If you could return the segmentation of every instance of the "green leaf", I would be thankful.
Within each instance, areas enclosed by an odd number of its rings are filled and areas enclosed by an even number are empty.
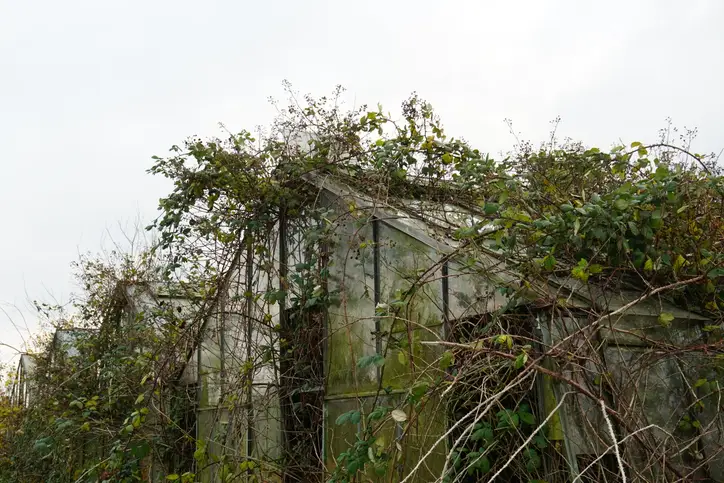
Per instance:
[[[487,473],[490,471],[491,465],[489,458],[485,455],[483,455],[477,460],[476,465],[477,469],[483,473]]]
[[[349,422],[353,424],[357,424],[360,423],[361,419],[361,415],[360,411],[353,411],[350,416],[349,418]]]
[[[549,254],[544,257],[542,263],[544,268],[549,271],[553,270],[555,266],[556,262],[556,258],[552,255]]]
[[[382,418],[387,414],[388,408],[386,407],[376,407],[368,416],[368,420],[373,421],[378,420]]]
[[[440,369],[442,370],[446,370],[453,364],[454,360],[454,356],[452,352],[448,350],[442,354],[440,361]]]
[[[581,281],[586,282],[588,281],[589,275],[588,271],[584,268],[579,266],[578,267],[574,267],[571,272],[572,277]]]
[[[489,426],[485,426],[481,428],[474,431],[471,435],[470,439],[473,441],[477,441],[482,440],[488,442],[492,440],[494,436],[493,429]]]
[[[524,366],[527,361],[528,357],[528,355],[526,352],[522,352],[516,357],[515,362],[515,367],[516,369],[520,369]]]
[[[348,464],[347,469],[348,474],[352,475],[356,473],[361,465],[359,461],[360,460],[353,460]]]
[[[484,213],[488,215],[491,215],[497,213],[499,209],[499,205],[496,203],[487,203],[486,201],[484,208]]]
[[[171,474],[167,476],[166,475],[166,480],[172,480],[170,481],[178,480],[180,477],[180,475],[176,474]]]
[[[361,420],[361,415],[360,411],[356,410],[352,410],[342,414],[335,420],[335,425],[343,425],[349,423],[358,424]]]
[[[540,433],[539,433],[534,437],[533,441],[536,447],[540,449],[544,449],[548,446],[548,442],[544,435]]]
[[[411,390],[411,393],[414,398],[417,399],[421,398],[428,390],[430,385],[426,382],[419,382],[414,384]]]
[[[658,320],[659,324],[664,327],[669,327],[674,319],[675,318],[673,314],[667,312],[663,312],[659,315]]]
[[[720,277],[724,277],[724,268],[720,267],[718,267],[711,270],[707,273],[707,277],[710,279],[715,279]]]
[[[620,211],[624,211],[625,210],[629,207],[629,201],[623,198],[618,198],[614,203],[614,207]]]
[[[638,236],[639,234],[639,230],[637,226],[634,222],[630,221],[628,223],[628,227],[631,232],[634,236]]]
[[[145,397],[145,396],[142,392],[137,398],[135,402],[136,405],[140,404],[144,401]]]
[[[199,440],[197,444],[197,449],[195,450],[193,455],[195,460],[198,462],[202,462],[205,457],[206,453],[206,442],[203,440]]]
[[[497,428],[501,429],[508,428],[515,428],[518,426],[520,419],[518,414],[509,409],[505,409],[497,413],[498,423]]]
[[[372,354],[374,355],[364,356],[359,359],[357,364],[359,368],[365,368],[371,365],[380,366],[384,365],[385,361],[384,357],[380,354]]]
[[[650,259],[652,258],[647,258],[647,259],[644,265],[644,271],[649,272],[653,271],[653,261]]]
[[[535,417],[532,413],[528,412],[524,412],[522,411],[518,413],[521,421],[526,424],[531,425],[535,425],[536,423],[536,419]]]
[[[698,379],[694,385],[695,388],[701,387],[702,386],[708,382],[708,380],[704,378],[702,379]]]
[[[533,448],[529,448],[526,452],[528,459],[526,463],[526,469],[530,472],[532,472],[539,468],[541,464],[541,459],[537,452]]]

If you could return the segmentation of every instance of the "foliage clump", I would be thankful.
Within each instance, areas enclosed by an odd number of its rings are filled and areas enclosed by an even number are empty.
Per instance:
[[[21,481],[82,481],[94,478],[125,482],[142,476],[146,460],[161,461],[160,471],[170,479],[192,479],[200,467],[215,466],[224,478],[301,478],[348,482],[377,478],[407,482],[434,452],[432,448],[417,461],[404,461],[412,435],[432,412],[446,413],[450,424],[438,443],[447,448],[435,475],[448,481],[476,481],[496,477],[516,481],[564,481],[573,463],[556,433],[563,400],[552,396],[553,406],[536,399],[535,388],[543,379],[566,384],[570,392],[603,406],[603,421],[633,441],[670,475],[683,478],[682,466],[669,461],[679,448],[666,446],[663,457],[636,418],[612,406],[623,394],[596,349],[582,352],[600,342],[589,329],[600,329],[612,309],[596,305],[572,307],[559,289],[564,286],[585,293],[634,293],[642,299],[653,296],[707,317],[706,341],[656,344],[660,357],[694,353],[716,375],[691,382],[716,392],[724,305],[724,176],[712,157],[699,155],[669,139],[671,129],[651,144],[637,142],[601,149],[552,138],[540,148],[520,141],[504,159],[496,160],[462,139],[449,136],[430,105],[415,94],[403,103],[399,119],[381,109],[343,109],[340,88],[330,98],[293,98],[268,131],[256,137],[245,131],[218,139],[189,139],[165,157],[155,157],[150,173],[171,179],[174,189],[160,201],[160,217],[148,227],[160,233],[154,254],[165,263],[105,265],[86,261],[81,278],[86,297],[78,303],[76,322],[91,330],[83,337],[82,355],[63,362],[45,361],[38,384],[49,391],[18,420],[5,418],[17,429],[1,473]],[[341,215],[319,201],[318,180],[330,178],[363,194],[379,205],[429,222],[429,207],[453,205],[466,214],[466,223],[431,225],[451,251],[409,277],[390,301],[375,300],[377,353],[358,357],[350,372],[377,371],[380,382],[369,406],[363,404],[336,417],[336,426],[357,428],[347,449],[322,461],[320,394],[309,396],[326,382],[321,361],[326,319],[332,309],[349,303],[343,286],[330,289],[330,253],[338,229],[353,220],[356,234],[375,221],[371,209],[352,205]],[[193,435],[183,423],[193,400],[174,383],[204,333],[206,319],[238,310],[270,336],[239,358],[237,375],[226,367],[220,405],[230,413],[252,405],[254,375],[264,364],[273,366],[286,452],[265,462],[241,456],[208,463],[208,442]],[[410,308],[435,276],[452,259],[479,273],[508,302],[475,317],[446,321],[447,340],[419,341]],[[194,300],[193,316],[164,308],[126,320],[126,287],[176,280]],[[303,261],[292,267],[279,262],[270,237],[283,221],[293,227]],[[565,317],[586,320],[589,324],[555,343],[541,336],[541,321]],[[397,393],[381,384],[392,350],[416,377]],[[413,356],[426,343],[441,349],[425,368]],[[598,470],[614,474],[638,471],[634,464],[622,461],[617,449],[615,465]],[[261,288],[252,284],[255,274],[243,272],[249,260],[272,282]],[[87,444],[111,449],[86,460],[75,460]],[[352,258],[360,260],[373,243],[361,237]],[[173,455],[185,451],[195,444],[194,456],[180,463]],[[662,310],[657,322],[666,329],[675,316]],[[595,375],[583,383],[571,374],[584,370]],[[693,452],[692,475],[703,467]],[[391,336],[394,327],[406,327],[397,340]],[[383,438],[391,426],[398,432],[393,440]],[[683,424],[697,419],[692,409]],[[379,328],[389,319],[389,334]],[[703,396],[694,401],[704,412]]]

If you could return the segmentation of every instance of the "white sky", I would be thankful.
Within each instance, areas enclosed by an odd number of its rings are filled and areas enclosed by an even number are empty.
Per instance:
[[[700,134],[694,150],[706,153],[724,148],[724,130],[720,119],[724,106],[724,2],[719,0],[655,1],[401,1],[201,1],[0,0],[0,265],[0,309],[0,343],[23,346],[13,322],[25,333],[25,320],[32,329],[34,317],[27,304],[30,299],[66,301],[73,289],[70,266],[80,252],[97,251],[110,239],[120,237],[118,227],[142,219],[141,227],[156,214],[157,201],[170,186],[146,174],[151,155],[164,155],[169,147],[191,135],[217,135],[219,121],[236,130],[268,123],[274,115],[267,96],[283,98],[281,81],[288,78],[301,93],[328,95],[337,83],[346,86],[351,100],[394,110],[414,90],[434,104],[450,134],[464,137],[482,150],[497,153],[514,143],[503,120],[510,117],[525,139],[545,140],[553,117],[562,116],[559,134],[606,147],[618,139],[653,141],[669,115],[677,126],[699,127]],[[7,360],[11,352],[0,348],[0,359]]]

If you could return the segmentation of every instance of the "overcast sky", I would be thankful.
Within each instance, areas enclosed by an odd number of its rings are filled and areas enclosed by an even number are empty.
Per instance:
[[[427,1],[207,1],[0,0],[0,308],[0,342],[21,348],[27,324],[32,330],[35,318],[28,306],[29,299],[66,301],[74,288],[69,264],[82,252],[99,250],[139,217],[144,223],[155,216],[158,199],[169,189],[167,184],[146,174],[152,155],[162,155],[189,135],[216,135],[221,121],[234,131],[268,123],[274,116],[267,97],[283,98],[282,79],[288,79],[301,93],[328,94],[337,83],[346,86],[351,102],[377,104],[393,111],[413,90],[434,104],[450,134],[464,137],[482,150],[497,153],[514,143],[503,120],[509,117],[525,138],[539,142],[547,136],[552,118],[561,116],[560,134],[606,147],[617,140],[653,140],[669,115],[677,126],[699,127],[698,152],[720,151],[724,146],[724,129],[721,118],[724,107],[724,2],[718,0],[661,1]],[[6,361],[11,352],[5,347],[0,354]]]

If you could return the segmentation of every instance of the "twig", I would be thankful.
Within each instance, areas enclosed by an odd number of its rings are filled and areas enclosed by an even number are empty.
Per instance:
[[[613,426],[607,414],[607,408],[605,403],[603,399],[599,399],[599,402],[602,409],[602,413],[613,442],[613,447],[620,471],[622,480],[622,483],[627,483],[626,475],[623,460],[621,456],[615,432],[614,431]]]

